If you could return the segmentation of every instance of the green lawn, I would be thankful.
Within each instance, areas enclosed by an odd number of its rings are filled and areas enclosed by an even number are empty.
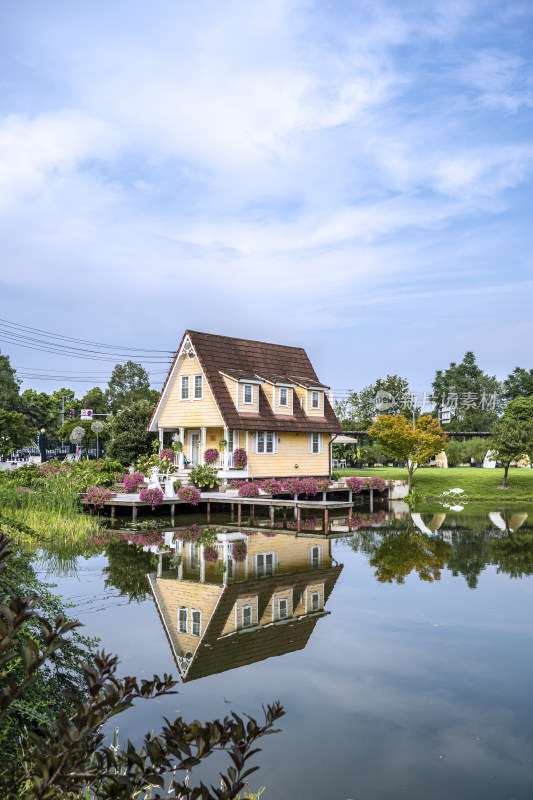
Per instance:
[[[533,499],[533,469],[510,469],[508,477],[508,483],[511,488],[504,490],[495,488],[503,482],[504,469],[481,469],[466,467],[448,468],[450,469],[428,468],[420,468],[414,472],[413,485],[426,497],[437,497],[444,491],[454,488],[462,488],[470,499],[520,500]],[[362,476],[378,476],[389,479],[402,479],[407,481],[407,469],[387,467],[373,467],[362,469],[343,469],[334,471],[343,476],[353,475]]]

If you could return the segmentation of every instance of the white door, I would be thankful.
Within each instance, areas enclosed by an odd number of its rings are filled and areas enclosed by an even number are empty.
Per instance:
[[[200,431],[189,431],[189,441],[188,446],[189,456],[189,460],[194,467],[199,465],[199,460]]]

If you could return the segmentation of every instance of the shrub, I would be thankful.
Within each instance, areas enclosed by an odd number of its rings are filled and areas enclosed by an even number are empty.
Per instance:
[[[327,490],[332,484],[328,477],[323,479],[319,479],[317,482],[318,490],[322,492],[327,491]]]
[[[180,539],[181,541],[188,542],[197,542],[200,537],[202,533],[202,529],[198,524],[194,523],[188,528],[183,530],[179,530],[175,531],[176,538]]]
[[[246,450],[243,448],[238,448],[233,451],[233,467],[237,469],[243,469],[247,466],[248,458]]]
[[[169,448],[163,449],[158,453],[160,461],[167,461],[173,464],[175,454],[173,448]]]
[[[259,497],[260,493],[260,485],[256,483],[245,483],[238,489],[238,494],[240,497],[251,498],[255,498]]]
[[[210,448],[205,450],[204,455],[204,463],[209,465],[214,464],[218,461],[219,455],[219,451],[214,448]]]
[[[84,500],[88,503],[92,504],[99,508],[103,508],[105,501],[112,498],[112,493],[107,488],[94,486],[89,488],[84,496]]]
[[[187,502],[195,506],[197,506],[201,498],[201,493],[197,488],[190,486],[178,488],[177,495],[178,498]]]
[[[145,477],[143,473],[139,472],[132,473],[126,473],[123,478],[123,482],[125,487],[126,493],[136,493],[139,487],[143,485]]]
[[[150,532],[138,532],[124,533],[123,538],[127,541],[132,544],[143,546],[151,546],[155,545],[160,546],[164,544],[164,538],[161,532],[154,530]]]
[[[139,498],[141,501],[150,503],[152,510],[161,502],[163,498],[163,494],[161,490],[157,488],[143,488],[139,494]]]

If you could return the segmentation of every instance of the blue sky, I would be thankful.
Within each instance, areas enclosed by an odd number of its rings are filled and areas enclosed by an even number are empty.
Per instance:
[[[533,8],[529,2],[300,2],[293,0],[206,2],[80,3],[27,1],[2,5],[0,25],[0,316],[49,331],[125,346],[174,349],[186,328],[305,346],[322,380],[337,390],[359,388],[392,371],[408,378],[414,391],[429,390],[434,373],[472,348],[484,370],[503,378],[516,365],[532,367],[532,265],[533,71],[532,62]],[[33,352],[0,342],[16,367],[109,373],[108,365]],[[40,381],[31,385],[48,390],[59,385]]]

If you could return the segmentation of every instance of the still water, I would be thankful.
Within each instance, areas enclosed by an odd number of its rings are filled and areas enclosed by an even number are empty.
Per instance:
[[[230,709],[260,717],[262,703],[279,699],[287,711],[280,724],[282,732],[264,739],[252,788],[265,787],[264,800],[326,800],[406,798],[413,800],[530,799],[533,794],[533,693],[532,689],[533,511],[529,507],[499,508],[473,505],[457,511],[435,506],[413,515],[384,511],[355,515],[352,535],[337,521],[336,538],[326,538],[312,520],[300,533],[246,528],[248,536],[226,526],[223,517],[210,519],[221,527],[207,563],[198,545],[178,539],[180,529],[203,518],[176,518],[174,530],[162,519],[156,536],[142,524],[107,533],[98,552],[65,565],[53,555],[41,554],[39,576],[50,578],[86,627],[84,632],[99,637],[104,649],[121,655],[121,674],[172,673],[180,678],[179,694],[139,705],[120,717],[120,736],[139,740],[144,733],[161,728],[161,716],[209,719],[226,715]],[[198,774],[205,780],[216,781],[218,763]],[[177,542],[180,558],[170,561]]]

